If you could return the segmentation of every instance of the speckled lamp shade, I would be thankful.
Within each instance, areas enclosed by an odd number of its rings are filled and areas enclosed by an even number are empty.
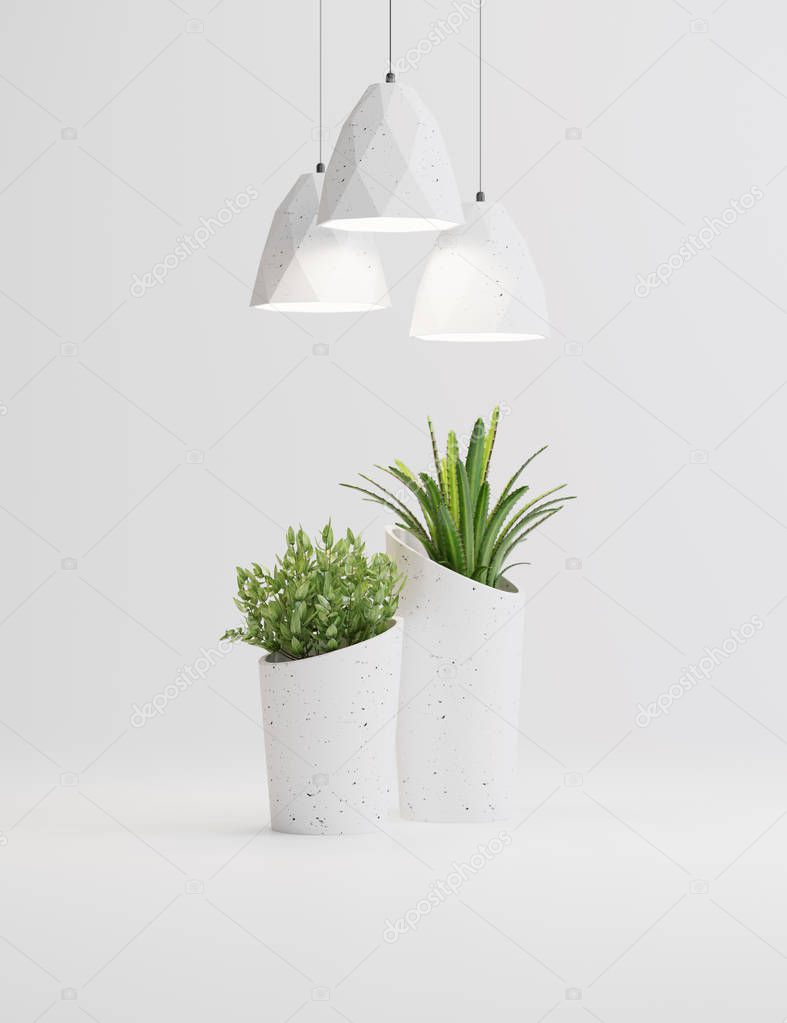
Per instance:
[[[367,235],[339,233],[317,225],[316,220],[324,174],[302,174],[275,212],[261,259],[251,301],[251,307],[276,311],[301,312],[332,312],[373,310],[387,308],[390,304],[384,272],[374,240]]]
[[[403,231],[444,230],[463,222],[462,208],[452,168],[441,132],[431,113],[413,89],[393,82],[370,85],[345,122],[328,166],[318,218],[319,223],[347,231]]]
[[[465,224],[440,235],[426,264],[417,295],[410,330],[411,336],[434,341],[474,342],[539,340],[548,337],[546,301],[543,286],[526,242],[503,205],[476,202],[464,205]]]

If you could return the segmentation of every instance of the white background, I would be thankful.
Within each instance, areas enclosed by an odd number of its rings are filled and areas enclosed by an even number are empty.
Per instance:
[[[381,239],[393,305],[389,312],[291,319],[246,308],[272,209],[316,157],[316,3],[249,0],[3,1],[0,58],[4,149],[0,157],[1,462],[0,986],[3,1018],[22,1022],[313,1021],[572,1020],[779,1023],[787,1017],[787,715],[782,648],[787,602],[786,414],[787,10],[775,0],[488,1],[486,19],[487,200],[502,198],[528,239],[545,281],[553,330],[549,342],[495,347],[430,345],[408,339],[409,314],[430,235]],[[289,523],[363,527],[371,549],[381,548],[385,514],[336,485],[382,460],[427,464],[426,416],[462,432],[499,401],[507,406],[496,452],[496,482],[545,442],[532,484],[567,482],[580,498],[533,540],[516,578],[529,595],[520,770],[511,845],[394,945],[382,933],[500,827],[428,827],[393,820],[372,837],[318,840],[276,835],[269,831],[255,651],[236,649],[141,729],[130,726],[131,705],[148,702],[233,623],[234,564],[271,560]],[[441,122],[465,200],[475,194],[476,24],[467,20],[406,74]],[[384,75],[386,4],[326,1],[326,116],[331,138],[366,85]],[[755,614],[765,626],[647,728],[636,727],[636,713]],[[261,196],[157,286],[134,298],[129,286],[247,187]],[[634,286],[755,185],[763,198],[644,298]],[[398,0],[393,55],[402,55],[453,9],[443,0]]]

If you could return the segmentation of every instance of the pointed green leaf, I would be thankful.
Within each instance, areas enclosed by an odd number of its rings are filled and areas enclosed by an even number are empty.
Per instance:
[[[526,536],[541,525],[560,510],[559,508],[553,508],[545,512],[535,520],[528,524],[528,526],[509,539],[499,552],[492,560],[490,565],[489,574],[491,578],[496,579],[500,572],[500,567],[518,545],[523,542]]]
[[[483,460],[485,444],[485,425],[482,418],[478,418],[474,425],[469,444],[465,465],[470,491],[474,501],[481,484]]]
[[[441,493],[444,499],[447,497],[447,492],[444,488],[444,481],[442,471],[441,462],[438,449],[435,432],[431,418],[427,417],[427,420],[430,436],[437,481],[439,485]]]
[[[445,505],[441,505],[439,511],[440,521],[445,531],[446,541],[446,550],[449,560],[449,566],[460,573],[465,574],[465,562],[461,539],[453,519]]]
[[[504,498],[500,499],[488,520],[477,557],[480,562],[487,562],[491,557],[492,550],[504,521],[509,512],[521,498],[528,488],[523,486],[514,490]]]
[[[455,524],[458,524],[459,509],[457,464],[459,460],[458,442],[455,431],[451,431],[448,436],[447,454],[448,500],[449,510]]]
[[[518,525],[520,520],[528,514],[532,509],[536,510],[557,504],[562,505],[563,502],[574,499],[571,497],[565,497],[555,498],[550,501],[545,501],[544,499],[564,488],[567,484],[564,484],[553,488],[530,500],[512,516],[501,530],[498,542],[503,542],[506,535],[511,533]]]
[[[460,461],[457,466],[459,478],[459,494],[460,534],[464,548],[465,562],[465,574],[472,576],[475,564],[474,511],[474,507],[467,470],[464,464]]]
[[[500,407],[496,406],[492,412],[489,428],[487,432],[484,447],[481,475],[482,481],[487,481],[492,451],[494,444],[498,427],[500,414]]]
[[[487,519],[489,507],[490,491],[490,487],[488,482],[485,480],[480,489],[474,512],[474,542],[476,550],[480,548]]]

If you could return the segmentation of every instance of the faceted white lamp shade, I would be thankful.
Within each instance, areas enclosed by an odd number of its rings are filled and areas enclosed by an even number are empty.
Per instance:
[[[413,89],[393,82],[370,85],[344,124],[326,172],[318,222],[337,229],[376,232],[442,230],[463,222],[460,198],[444,141],[434,118]]]
[[[328,312],[363,311],[387,308],[390,304],[386,282],[374,240],[367,236],[340,234],[316,224],[323,174],[302,174],[275,212],[261,259],[251,302],[251,307],[284,312]]]
[[[544,289],[525,241],[503,206],[472,203],[464,206],[466,224],[439,235],[426,265],[417,294],[410,330],[411,336],[434,341],[473,342],[540,340],[549,336]]]

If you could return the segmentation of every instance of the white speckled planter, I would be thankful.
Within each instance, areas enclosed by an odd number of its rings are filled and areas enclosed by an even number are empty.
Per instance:
[[[296,660],[267,655],[259,660],[263,720],[272,830],[298,834],[343,834],[369,832],[386,817],[394,802],[395,756],[395,718],[397,710],[402,649],[403,623],[398,617],[387,631],[370,640],[323,655]]]
[[[397,738],[401,816],[412,820],[435,822],[475,822],[505,820],[509,815],[516,761],[518,714],[522,672],[524,597],[514,586],[499,590],[473,581],[428,559],[418,548],[417,541],[399,527],[387,527],[387,552],[408,577],[398,608],[406,623]]]

